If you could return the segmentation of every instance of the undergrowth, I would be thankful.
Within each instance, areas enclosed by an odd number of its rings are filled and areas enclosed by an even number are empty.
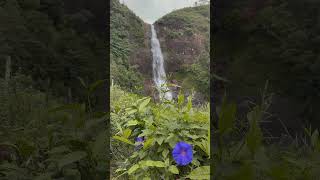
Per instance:
[[[199,108],[192,108],[192,96],[186,98],[180,93],[177,102],[171,101],[163,101],[159,103],[153,103],[149,97],[140,97],[136,95],[125,92],[115,85],[111,90],[111,120],[113,137],[111,142],[112,160],[112,179],[167,179],[184,178],[197,179],[201,176],[202,178],[209,179],[210,148],[209,141],[209,105]],[[192,162],[184,166],[179,165],[173,158],[172,152],[178,142],[185,142],[193,146],[193,155]],[[138,137],[145,139],[139,146],[139,141],[135,140]]]
[[[66,179],[102,179],[106,177],[107,161],[106,152],[106,127],[107,117],[104,112],[97,112],[90,108],[90,95],[88,94],[88,102],[72,104],[66,104],[60,99],[39,91],[32,88],[32,82],[31,78],[17,74],[10,81],[9,89],[3,84],[4,80],[0,79],[1,104],[0,145],[0,179],[9,180],[33,180]],[[90,85],[85,85],[89,91],[83,90],[89,93],[93,93],[96,88],[103,82],[99,81]]]

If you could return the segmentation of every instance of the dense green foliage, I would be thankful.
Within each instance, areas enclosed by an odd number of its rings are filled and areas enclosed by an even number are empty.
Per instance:
[[[149,97],[141,97],[123,91],[116,86],[111,88],[111,112],[112,126],[111,130],[114,135],[111,145],[112,157],[112,176],[122,179],[159,179],[160,177],[164,179],[170,179],[187,176],[192,179],[198,179],[201,173],[203,179],[209,179],[209,158],[210,154],[209,135],[209,107],[205,106],[201,108],[193,108],[191,95],[186,101],[183,95],[179,95],[178,102],[174,102],[166,101],[161,103],[155,104],[151,102]],[[172,157],[172,148],[180,141],[186,141],[194,147],[193,160],[191,164],[186,166],[177,166]],[[134,150],[135,146],[134,140],[137,136],[146,138],[142,149],[138,150]]]
[[[69,6],[74,0],[61,1],[39,0],[7,0],[0,2],[0,73],[3,77],[5,63],[3,56],[10,56],[12,60],[12,74],[19,72],[28,76],[31,76],[35,83],[35,87],[40,90],[51,89],[51,93],[57,96],[67,97],[69,87],[74,101],[82,99],[76,99],[83,96],[77,77],[83,77],[87,82],[91,82],[97,79],[103,79],[106,73],[106,64],[105,60],[107,56],[105,48],[104,33],[96,22],[103,17],[97,17],[101,12],[101,8],[93,8],[96,3],[84,3],[84,1],[77,1],[77,5]]]
[[[111,69],[110,68],[111,75],[110,77],[118,84],[122,87],[132,91],[139,92],[143,85],[143,75],[136,70],[129,61],[130,57],[130,54],[135,52],[139,47],[144,47],[144,22],[138,17],[130,10],[124,5],[120,4],[118,0],[112,0],[111,3],[110,31],[110,43],[111,47],[110,52],[111,59],[110,63]]]
[[[217,179],[236,180],[267,180],[271,179],[292,180],[309,180],[318,179],[319,175],[320,161],[320,150],[319,152],[320,139],[318,130],[310,128],[305,129],[305,136],[293,138],[289,134],[276,143],[270,143],[269,137],[264,136],[260,127],[264,116],[269,113],[267,111],[270,104],[270,96],[263,96],[263,101],[259,104],[255,105],[247,115],[247,123],[237,121],[236,116],[237,111],[235,104],[224,102],[219,112],[219,127],[212,133],[216,143],[213,147],[213,156],[212,154],[214,172],[213,177]]]
[[[183,88],[191,90],[193,88],[198,92],[199,92],[208,99],[209,97],[209,84],[210,50],[210,12],[209,5],[200,6],[180,9],[172,12],[166,15],[157,21],[156,24],[159,30],[159,37],[161,42],[161,46],[164,54],[168,73],[172,75],[171,79],[177,79]],[[173,69],[169,67],[177,67]]]
[[[35,83],[31,78],[17,73],[10,81],[8,90],[4,84],[4,80],[0,78],[0,90],[1,94],[0,98],[1,106],[0,113],[1,117],[0,134],[0,178],[9,180],[22,179],[28,180],[41,179],[57,179],[61,178],[70,179],[102,179],[106,177],[107,159],[105,153],[106,136],[105,125],[107,120],[105,114],[92,111],[89,103],[74,104],[66,105],[59,99],[35,89],[31,87]],[[101,82],[97,82],[90,85],[91,92],[93,92]]]
[[[217,13],[215,33],[215,60],[219,66],[223,66],[223,75],[233,83],[226,84],[230,95],[234,97],[255,95],[256,90],[262,87],[266,80],[269,80],[273,92],[283,97],[287,97],[293,102],[301,107],[297,118],[301,118],[305,121],[319,127],[319,120],[320,116],[319,111],[316,110],[319,105],[319,90],[320,84],[319,77],[319,45],[320,41],[319,34],[320,29],[318,1],[300,1],[296,0],[288,1],[275,0],[271,1],[253,1],[248,0],[240,2],[228,1],[220,2],[221,6],[217,6]],[[285,110],[280,107],[280,111]]]
[[[31,180],[38,179],[105,179],[107,174],[107,160],[105,152],[106,136],[105,126],[107,121],[105,113],[100,113],[105,106],[105,91],[101,86],[104,81],[100,81],[87,85],[91,82],[106,78],[106,68],[105,25],[101,23],[104,19],[105,13],[104,4],[83,0],[76,1],[72,0],[5,0],[0,2],[0,138],[0,179],[14,180],[19,179]],[[6,67],[6,63],[11,59],[11,66]]]
[[[215,43],[215,51],[214,70],[221,76],[226,77],[229,81],[223,84],[226,88],[216,87],[214,101],[222,107],[217,109],[219,120],[216,128],[212,135],[215,143],[213,147],[214,171],[213,176],[217,179],[238,180],[273,179],[282,180],[319,179],[320,158],[319,143],[319,114],[317,110],[319,98],[319,59],[319,40],[318,36],[319,30],[319,1],[283,1],[279,0],[265,1],[253,1],[249,0],[241,1],[226,0],[215,3],[214,35]],[[264,93],[261,99],[257,92],[268,79],[271,90],[276,97],[268,96]],[[228,104],[221,95],[227,90],[227,100],[235,101],[239,104]],[[287,122],[267,129],[266,126],[280,120]],[[244,97],[250,99],[247,104],[237,102]],[[297,131],[291,130],[292,125],[298,127]],[[299,105],[297,109],[292,108],[293,103]],[[277,104],[282,101],[272,101],[286,99],[285,103]],[[215,81],[213,85],[220,84],[219,80]],[[305,124],[300,123],[297,119],[301,119]],[[279,114],[274,114],[271,110],[275,111]],[[313,125],[309,126],[310,121]]]

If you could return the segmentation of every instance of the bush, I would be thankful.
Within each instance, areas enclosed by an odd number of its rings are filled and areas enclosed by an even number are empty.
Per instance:
[[[214,145],[213,162],[214,169],[213,176],[214,179],[241,180],[269,179],[294,180],[304,179],[307,180],[317,179],[320,175],[319,171],[320,155],[319,147],[320,141],[318,130],[314,130],[310,129],[306,130],[307,136],[301,138],[297,137],[293,138],[288,135],[281,138],[284,139],[274,143],[268,143],[267,138],[260,127],[263,117],[267,114],[267,110],[270,103],[267,95],[263,100],[261,104],[255,105],[247,115],[248,124],[245,124],[244,128],[238,125],[236,119],[236,105],[224,102],[219,112],[219,130],[213,131],[213,136],[216,141]],[[280,144],[285,143],[285,145]]]
[[[140,179],[145,178],[150,179],[172,179],[176,177],[185,177],[189,176],[191,179],[201,172],[204,177],[209,177],[209,159],[210,155],[209,144],[209,106],[197,109],[192,107],[192,99],[190,95],[186,101],[184,95],[179,95],[178,102],[166,101],[156,104],[152,103],[150,97],[143,97],[133,101],[127,101],[124,106],[120,108],[112,102],[112,110],[111,115],[114,135],[112,142],[112,149],[117,149],[117,156],[113,155],[118,160],[123,160],[118,164],[112,163],[117,169],[113,172],[113,176],[126,179],[131,178]],[[172,152],[178,142],[184,142],[193,146],[193,158],[191,163],[185,166],[181,166],[173,159]],[[111,97],[119,93],[120,89],[114,88],[111,92]],[[127,99],[133,98],[135,95],[127,95],[128,98],[118,99],[123,102]],[[121,154],[123,158],[118,158]]]
[[[32,81],[27,77],[20,75],[12,78],[10,87],[11,91],[6,95],[5,101],[1,101],[3,108],[0,109],[3,120],[0,126],[0,179],[8,180],[21,179],[29,180],[40,179],[54,179],[58,178],[81,179],[102,179],[106,177],[106,164],[107,160],[105,152],[106,136],[105,126],[107,119],[104,113],[95,113],[92,111],[88,111],[85,104],[72,104],[66,105],[57,99],[42,92],[35,90],[31,87]],[[0,87],[0,92],[4,92],[4,87]]]

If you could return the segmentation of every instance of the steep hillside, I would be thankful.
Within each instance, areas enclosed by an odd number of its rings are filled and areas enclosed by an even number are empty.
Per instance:
[[[111,77],[115,82],[115,83],[128,90],[131,90],[140,93],[150,94],[148,90],[152,82],[151,52],[150,49],[150,39],[149,37],[150,27],[146,24],[137,16],[129,9],[124,5],[120,4],[118,0],[111,0],[111,18],[110,29],[111,37],[110,35],[111,45]]]
[[[108,119],[105,114],[106,96],[105,89],[101,87],[104,81],[96,81],[106,78],[106,71],[105,26],[101,27],[105,7],[103,2],[94,2],[87,0],[9,0],[0,2],[0,123],[0,179],[23,179],[27,180],[44,179],[90,179],[95,180],[107,178],[107,155],[105,146],[106,142],[106,126]]]
[[[276,1],[255,1],[247,0],[244,7],[241,3],[229,1],[220,6],[226,9],[218,9],[220,15],[217,19],[217,23],[215,27],[215,43],[220,45],[215,48],[215,60],[224,70],[224,74],[218,73],[232,82],[225,85],[228,93],[232,99],[242,102],[258,99],[258,89],[263,88],[267,80],[269,80],[270,91],[276,94],[273,99],[269,112],[273,114],[272,123],[266,124],[272,132],[285,133],[285,129],[278,119],[281,119],[288,128],[293,134],[299,131],[303,132],[302,125],[311,123],[315,126],[320,127],[319,119],[320,114],[316,107],[318,107],[320,98],[319,93],[320,87],[319,72],[319,48],[320,40],[319,36],[320,28],[318,15],[320,14],[318,1],[292,1],[288,2]]]
[[[166,15],[157,21],[155,24],[166,64],[166,70],[168,74],[171,74],[170,81],[183,87],[181,88],[189,93],[193,87],[197,93],[196,96],[198,101],[208,100],[209,92],[209,85],[210,43],[209,39],[210,27],[210,12],[209,5],[180,9]]]
[[[81,85],[76,77],[81,77],[87,82],[91,82],[105,78],[105,68],[106,62],[102,60],[107,56],[105,49],[105,38],[104,31],[96,24],[102,17],[100,15],[102,3],[99,7],[93,7],[96,3],[77,3],[77,6],[66,6],[74,1],[68,0],[64,1],[60,0],[55,1],[41,0],[12,0],[8,1],[1,1],[0,6],[0,32],[1,36],[0,41],[0,77],[4,76],[6,57],[11,57],[11,71],[13,75],[19,73],[32,77],[35,83],[35,87],[42,91],[49,89],[54,96],[67,97],[73,101],[82,101],[77,99],[85,94],[80,91]],[[103,107],[105,102],[103,101],[98,103]],[[100,92],[101,97],[104,92]]]

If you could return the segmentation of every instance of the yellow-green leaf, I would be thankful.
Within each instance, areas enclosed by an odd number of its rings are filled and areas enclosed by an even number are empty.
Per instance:
[[[136,120],[131,120],[127,122],[127,126],[134,126],[139,124],[140,123]]]
[[[197,168],[192,171],[191,172],[191,173],[186,177],[191,179],[194,180],[209,180],[210,178],[210,166],[202,166]]]
[[[166,166],[164,162],[160,161],[157,161],[147,160],[145,161],[140,161],[139,164],[141,167],[164,167]]]
[[[172,164],[169,168],[169,171],[174,174],[179,174],[179,171],[177,167],[173,165]]]
[[[136,164],[134,165],[128,170],[128,174],[130,175],[138,169],[141,167],[137,164]]]
[[[135,144],[128,139],[120,136],[113,136],[114,139],[118,140],[131,145],[133,145]]]
[[[132,132],[132,130],[130,129],[125,129],[123,132],[123,137],[128,139],[130,136]]]
[[[139,112],[142,112],[149,103],[151,99],[152,98],[148,98],[144,100],[143,100],[141,104],[139,106]]]
[[[149,138],[149,140],[148,138],[144,144],[143,149],[145,149],[145,150],[149,148],[152,144],[154,140],[152,139],[154,138]]]
[[[169,152],[169,150],[168,149],[164,149],[162,152],[163,159],[164,158],[166,158]]]

